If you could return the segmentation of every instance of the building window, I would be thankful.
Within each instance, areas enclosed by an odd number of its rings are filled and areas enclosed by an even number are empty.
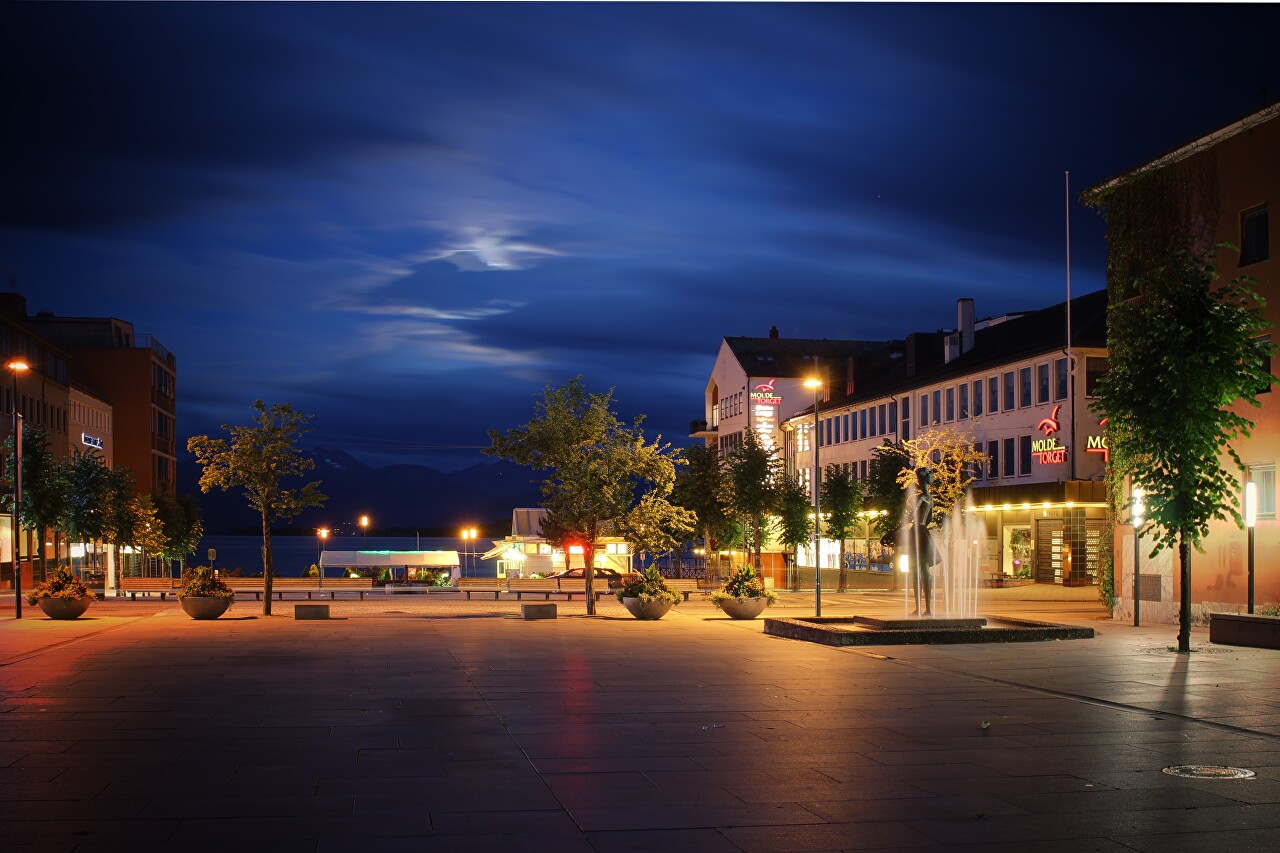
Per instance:
[[[879,434],[882,435],[886,434],[887,430],[887,406],[881,403],[878,407],[878,416]]]
[[[901,405],[901,411],[900,438],[904,440],[911,438],[910,427],[910,396],[902,398]]]
[[[955,410],[956,396],[954,387],[948,387],[945,392],[946,396],[946,421],[950,422],[955,420]]]
[[[929,422],[929,398],[928,394],[923,394],[920,396],[919,415],[919,419],[922,426],[927,426]]]
[[[983,413],[983,391],[984,387],[982,379],[972,382],[973,394],[973,413],[974,417],[980,417]]]
[[[958,416],[961,420],[969,418],[969,385],[966,383],[960,385],[958,389],[959,395],[959,409]]]
[[[1031,367],[1024,367],[1019,369],[1019,407],[1024,408],[1029,407],[1032,403],[1032,390]]]
[[[1241,213],[1241,246],[1239,266],[1244,266],[1269,259],[1269,219],[1266,205]]]
[[[1007,412],[1016,409],[1015,390],[1014,373],[1010,371],[1003,374],[1003,399],[1002,410]]]
[[[1015,472],[1014,468],[1015,462],[1015,439],[1012,437],[1003,439],[1003,454],[1004,460],[1003,471],[1003,475],[1007,477],[1014,476]]]
[[[1107,373],[1109,369],[1109,363],[1106,357],[1088,356],[1086,360],[1085,381],[1085,392],[1087,397],[1096,397],[1096,385]]]
[[[999,411],[999,379],[995,376],[991,376],[987,381],[987,399],[990,413],[994,414]]]
[[[1043,404],[1049,402],[1050,396],[1050,365],[1046,363],[1037,365],[1037,404]]]
[[[888,432],[894,432],[897,430],[897,401],[892,401],[888,403]]]
[[[933,411],[932,424],[940,424],[942,413],[941,394],[941,390],[936,390],[932,392],[933,400]]]
[[[1256,484],[1257,498],[1257,519],[1273,520],[1276,518],[1275,487],[1275,464],[1249,466],[1248,479]]]
[[[867,410],[863,408],[860,412],[860,434],[864,438],[868,437],[867,414]]]
[[[1019,475],[1029,475],[1031,472],[1032,460],[1032,435],[1024,435],[1018,437],[1019,455]]]
[[[1000,475],[1000,445],[999,441],[993,440],[987,442],[988,470],[988,479],[997,479]]]
[[[1056,385],[1055,392],[1055,400],[1062,400],[1067,398],[1069,391],[1068,359],[1064,357],[1056,360],[1054,364],[1055,368]]]

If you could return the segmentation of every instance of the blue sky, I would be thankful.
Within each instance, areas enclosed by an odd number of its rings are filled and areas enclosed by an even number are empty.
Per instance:
[[[1273,43],[1280,19],[1275,5],[1228,6],[384,4],[6,4],[0,22],[13,37],[0,58],[11,123],[0,141],[8,189],[0,218],[0,270],[38,311],[124,317],[174,350],[179,364],[179,430],[183,437],[247,419],[252,400],[288,401],[315,415],[312,444],[345,448],[371,463],[418,462],[449,470],[479,461],[486,430],[524,423],[541,388],[582,374],[592,389],[614,388],[623,414],[647,413],[649,429],[684,444],[722,335],[742,335],[886,339],[954,324],[955,298],[974,296],[979,317],[1044,306],[1064,298],[1064,171],[1071,170],[1073,193],[1280,98]],[[1078,293],[1103,287],[1104,232],[1096,214],[1073,203],[1073,283]]]

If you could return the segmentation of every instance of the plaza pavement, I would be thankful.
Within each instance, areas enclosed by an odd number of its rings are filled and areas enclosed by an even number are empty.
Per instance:
[[[289,600],[263,619],[260,603],[242,601],[217,622],[191,622],[173,602],[98,601],[80,621],[56,624],[29,607],[20,623],[0,608],[0,849],[7,851],[542,851],[999,851],[1228,851],[1280,849],[1280,652],[1209,646],[1198,628],[1191,657],[1173,655],[1173,627],[1134,628],[1109,621],[1087,592],[1052,593],[1060,600],[1026,601],[1033,593],[983,592],[982,612],[1093,625],[1095,640],[980,646],[831,648],[764,636],[761,622],[732,622],[704,602],[688,602],[657,623],[639,622],[607,598],[593,619],[579,602],[564,604],[556,621],[520,621],[517,603],[415,596],[335,602],[331,622],[295,622]],[[900,613],[901,596],[827,594],[823,615]],[[1254,769],[1253,780],[1199,781],[1168,777],[1161,768],[1192,762]],[[812,596],[785,595],[774,616],[812,613]]]

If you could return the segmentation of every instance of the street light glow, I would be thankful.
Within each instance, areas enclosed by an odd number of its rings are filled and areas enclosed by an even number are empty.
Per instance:
[[[1257,515],[1257,487],[1255,481],[1250,481],[1245,484],[1244,507],[1245,523],[1247,527],[1252,528],[1256,527]]]

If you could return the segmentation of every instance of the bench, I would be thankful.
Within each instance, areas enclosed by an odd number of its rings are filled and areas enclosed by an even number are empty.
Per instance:
[[[664,579],[667,586],[674,591],[682,594],[685,601],[688,601],[691,593],[695,593],[702,592],[697,579],[687,578],[674,579],[669,578]]]
[[[507,578],[508,591],[515,594],[518,600],[522,599],[523,594],[542,594],[545,600],[549,600],[550,594],[560,594],[571,595],[570,591],[562,589],[557,580],[540,578]]]
[[[497,600],[499,594],[506,591],[500,580],[495,578],[458,578],[456,583],[458,591],[465,593],[469,601],[473,592],[493,593],[494,599]]]
[[[322,587],[316,578],[292,578],[274,577],[271,591],[282,601],[284,592],[306,593],[308,601],[316,594],[329,594],[331,599],[335,601],[337,592],[357,592],[362,601],[366,593],[373,591],[373,581],[369,578],[337,578],[325,579]],[[260,600],[264,592],[264,580],[259,578],[251,579],[223,578],[227,585],[235,592],[253,593]]]
[[[174,579],[161,577],[126,577],[120,579],[120,586],[117,592],[117,596],[127,592],[131,600],[136,600],[137,594],[141,593],[149,596],[154,593],[158,593],[162,601],[166,598],[167,594],[175,592],[176,588]]]
[[[565,595],[568,600],[572,600],[574,595],[580,595],[586,598],[585,579],[581,578],[560,578],[559,583],[559,590]],[[596,577],[594,587],[594,596],[597,601],[614,593],[609,586],[607,579],[602,577]]]

